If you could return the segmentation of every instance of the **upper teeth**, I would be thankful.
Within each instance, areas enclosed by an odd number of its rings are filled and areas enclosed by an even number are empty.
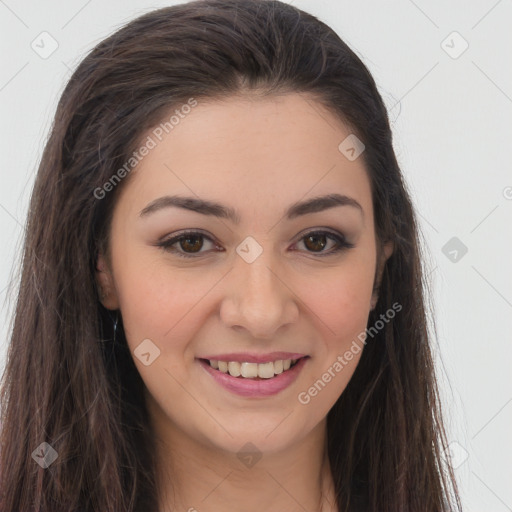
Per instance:
[[[255,378],[255,377],[266,378],[271,378],[289,369],[291,365],[295,363],[298,359],[288,359],[286,360],[279,360],[272,362],[264,363],[236,362],[232,361],[228,362],[215,360],[209,360],[210,366],[234,377]]]

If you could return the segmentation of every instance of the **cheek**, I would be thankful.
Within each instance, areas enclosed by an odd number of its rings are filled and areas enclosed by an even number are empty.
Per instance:
[[[373,283],[367,280],[357,280],[352,277],[346,279],[343,275],[337,279],[335,277],[329,281],[329,284],[324,286],[319,290],[308,295],[307,302],[310,306],[333,332],[333,336],[344,337],[347,333],[351,333],[355,326],[360,326],[366,323],[369,311],[371,292],[371,286]]]
[[[125,259],[116,276],[119,302],[128,343],[132,351],[142,339],[150,338],[162,349],[174,351],[180,350],[179,340],[184,338],[184,329],[189,335],[200,326],[194,320],[195,309],[215,283],[214,276],[209,277],[208,273],[198,273],[196,278],[190,275],[190,271],[159,264],[142,257],[138,258],[134,257]]]
[[[375,271],[375,254],[370,246],[363,251],[355,252],[341,264],[332,270],[327,279],[317,280],[318,286],[313,286],[313,276],[304,277],[304,284],[308,290],[306,304],[320,320],[316,324],[317,333],[315,351],[315,360],[306,374],[303,386],[297,398],[301,406],[307,405],[307,409],[315,418],[326,414],[346,388],[358,364],[364,348],[364,335],[367,325]]]
[[[298,409],[308,413],[311,424],[327,414],[347,386],[358,364],[364,348],[363,337],[367,325],[373,281],[373,267],[369,265],[353,265],[350,272],[341,270],[333,274],[326,284],[308,294],[307,304],[322,321],[317,322],[317,333],[314,360],[304,377],[303,384],[297,395]]]
[[[367,259],[354,255],[354,257],[335,268],[321,278],[317,275],[316,286],[314,276],[304,277],[304,286],[308,291],[303,295],[305,303],[324,323],[335,343],[339,343],[360,330],[365,329],[368,317],[374,280],[374,261],[370,254]]]

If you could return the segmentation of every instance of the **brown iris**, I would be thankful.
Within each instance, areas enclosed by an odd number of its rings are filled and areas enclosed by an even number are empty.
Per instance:
[[[326,245],[326,243],[325,239],[327,238],[325,235],[321,234],[312,234],[304,238],[304,243],[306,247],[313,250],[317,250],[321,251]],[[314,242],[310,245],[309,245],[308,241],[312,241]],[[323,241],[318,241],[321,240]]]
[[[180,244],[181,248],[187,252],[198,252],[202,248],[203,244],[201,240],[202,236],[196,235],[189,235],[181,239]]]

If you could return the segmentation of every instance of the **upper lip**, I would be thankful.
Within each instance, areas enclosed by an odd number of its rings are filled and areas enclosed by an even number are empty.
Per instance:
[[[198,359],[218,360],[228,362],[232,361],[237,362],[264,363],[280,360],[295,359],[299,359],[307,356],[301,353],[281,352],[274,352],[265,354],[245,353],[227,353],[215,355],[207,355]]]

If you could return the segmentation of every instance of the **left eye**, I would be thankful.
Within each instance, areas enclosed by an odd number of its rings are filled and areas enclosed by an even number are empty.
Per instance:
[[[200,232],[196,231],[187,231],[168,239],[157,243],[156,245],[163,248],[164,250],[175,254],[180,257],[191,258],[198,257],[193,254],[200,254],[203,247],[202,239],[206,239],[215,246],[215,244],[211,238]],[[344,236],[334,233],[326,231],[311,231],[302,237],[299,242],[304,241],[304,245],[312,250],[308,252],[318,253],[321,256],[327,256],[355,246],[346,241]],[[327,241],[329,238],[335,242],[334,248],[329,251],[322,251],[328,245]],[[174,247],[178,242],[181,251]]]
[[[326,231],[312,231],[303,236],[299,241],[303,241],[305,246],[313,249],[312,253],[321,253],[320,256],[328,256],[346,249],[353,248],[355,245],[348,242],[343,235],[341,235]],[[334,240],[335,244],[333,249],[332,247],[330,251],[322,251],[327,245],[326,239]]]

